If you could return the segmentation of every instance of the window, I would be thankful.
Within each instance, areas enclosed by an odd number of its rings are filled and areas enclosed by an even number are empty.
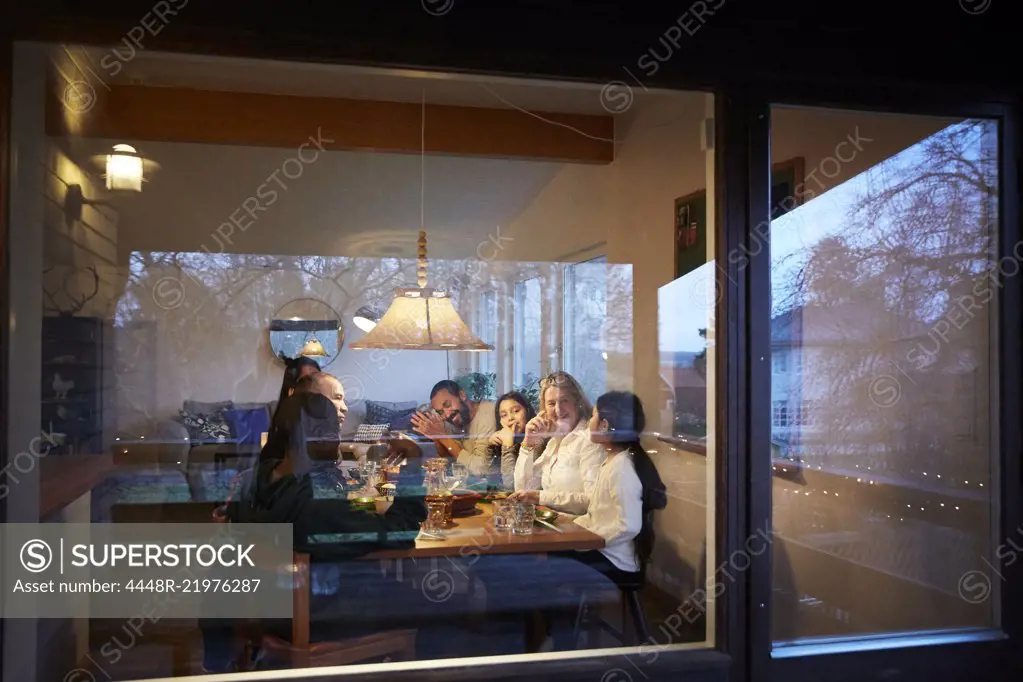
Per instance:
[[[775,350],[772,355],[772,359],[773,371],[777,373],[787,372],[789,367],[789,350],[785,349],[786,350]]]
[[[800,479],[774,478],[772,496],[776,565],[786,568],[773,574],[772,631],[776,649],[812,639],[993,626],[998,624],[999,563],[994,538],[997,481],[993,435],[998,427],[988,403],[998,375],[993,331],[1000,287],[992,246],[996,237],[998,170],[996,122],[775,107],[772,111],[772,150],[800,151],[818,181],[786,192],[791,210],[771,221],[771,346],[792,349],[775,353],[771,387],[773,440],[796,445],[804,466]],[[967,313],[957,304],[964,296],[978,304]],[[798,358],[791,373],[783,352]],[[956,329],[944,339],[933,330]]]
[[[542,372],[541,281],[538,276],[515,283],[514,300],[514,382],[516,387],[521,387],[542,376]]]
[[[492,290],[479,294],[477,316],[478,321],[477,332],[478,337],[485,342],[496,346],[497,342],[498,321],[497,296],[496,292]],[[477,353],[478,367],[481,373],[487,374],[496,372],[497,365],[495,353]]]
[[[791,426],[791,422],[789,418],[788,404],[783,401],[774,401],[772,408],[772,422],[774,426],[783,427]]]
[[[607,258],[603,256],[579,263],[566,266],[564,277],[564,368],[574,375],[592,400],[606,390],[606,376],[607,354],[605,343],[605,328],[607,312]]]
[[[318,64],[276,63],[253,84],[261,62],[140,50],[109,100],[86,115],[41,96],[12,96],[19,151],[39,162],[12,164],[10,254],[11,348],[30,349],[9,368],[7,390],[24,398],[6,406],[9,443],[39,444],[39,429],[54,435],[38,488],[60,496],[46,518],[96,523],[104,532],[134,532],[126,522],[151,523],[146,539],[158,543],[182,521],[216,533],[241,525],[272,537],[270,521],[289,523],[292,535],[275,546],[286,555],[260,565],[262,587],[235,611],[162,617],[130,631],[146,604],[129,612],[98,609],[100,593],[66,604],[66,615],[3,622],[4,650],[12,652],[22,628],[40,648],[21,657],[39,668],[16,679],[161,679],[229,669],[239,660],[251,631],[286,642],[300,636],[331,644],[292,654],[285,644],[263,647],[260,667],[323,666],[322,650],[387,676],[398,659],[428,667],[453,666],[470,657],[530,657],[544,652],[637,651],[636,621],[617,634],[588,616],[620,613],[628,595],[577,556],[602,561],[601,545],[609,538],[572,521],[597,503],[643,517],[654,546],[627,538],[615,560],[645,573],[637,596],[655,653],[714,646],[718,594],[702,595],[717,553],[716,441],[722,417],[713,311],[715,267],[709,249],[715,201],[692,205],[700,239],[679,241],[669,209],[679,197],[703,191],[714,197],[713,151],[700,145],[715,96],[702,92],[637,92],[624,129],[603,106],[601,85],[485,80]],[[570,373],[555,420],[562,437],[539,443],[540,460],[578,467],[580,476],[516,477],[488,445],[497,430],[494,407],[480,403],[515,388],[533,410],[540,398],[536,378],[554,368]],[[584,430],[597,402],[619,432],[637,431],[653,465],[640,474],[668,495],[645,514],[637,496],[582,496],[606,453]],[[90,46],[17,46],[16,93],[75,93],[83,81],[106,93],[89,68],[104,55]],[[495,530],[493,507],[469,494],[539,489],[565,533],[537,525],[525,507],[516,533]],[[107,190],[94,160],[109,140],[134,144],[145,160],[142,190]],[[39,519],[41,494],[21,483],[27,449],[0,480],[2,502],[20,520]],[[300,382],[273,351],[282,332],[310,333],[294,341],[312,361],[329,351],[330,362]],[[171,124],[165,97],[187,115],[209,114],[200,145]],[[490,92],[553,114],[559,120],[513,115]],[[262,113],[242,130],[233,124],[240,92]],[[276,460],[280,477],[273,505],[257,493]],[[444,421],[424,427],[414,415],[429,403]],[[608,396],[610,389],[632,393],[642,406],[646,426],[639,430],[632,396]],[[136,86],[140,82],[174,76],[180,89]],[[280,136],[285,127],[313,136],[308,142]],[[445,463],[444,475],[426,475],[437,459]]]

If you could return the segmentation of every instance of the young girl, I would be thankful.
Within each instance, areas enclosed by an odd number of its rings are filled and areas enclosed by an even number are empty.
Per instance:
[[[600,396],[593,410],[589,425],[591,440],[605,449],[607,456],[600,468],[587,512],[574,521],[605,539],[605,548],[577,553],[575,558],[593,566],[617,582],[619,578],[629,578],[642,571],[652,550],[653,534],[648,511],[665,508],[667,500],[665,488],[652,462],[639,441],[645,425],[645,418],[641,401],[631,392],[613,391]]]
[[[535,417],[535,411],[525,396],[518,392],[513,391],[504,394],[498,398],[495,407],[495,421],[502,428],[490,437],[488,451],[488,459],[495,461],[499,460],[503,488],[513,489],[515,465],[524,436],[526,424]]]

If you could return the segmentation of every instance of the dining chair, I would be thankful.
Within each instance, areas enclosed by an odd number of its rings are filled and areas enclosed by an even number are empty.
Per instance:
[[[646,562],[642,562],[637,576],[624,579],[620,578],[614,581],[621,594],[621,613],[622,631],[602,619],[598,622],[598,627],[614,637],[624,645],[626,642],[626,625],[631,621],[633,633],[635,637],[635,644],[639,645],[647,642],[650,638],[645,615],[639,594],[646,584]],[[585,615],[585,609],[581,607],[577,619],[576,630],[577,634],[582,628],[582,620]],[[647,510],[644,524],[652,523],[653,510]]]
[[[314,643],[310,641],[311,624],[310,599],[310,557],[307,553],[296,552],[294,556],[293,573],[293,608],[291,642],[275,635],[262,633],[258,640],[261,650],[261,659],[269,663],[289,663],[296,668],[346,665],[372,659],[409,660],[414,659],[417,629],[401,629],[385,631],[368,635]],[[251,655],[244,654],[243,660],[251,660]]]

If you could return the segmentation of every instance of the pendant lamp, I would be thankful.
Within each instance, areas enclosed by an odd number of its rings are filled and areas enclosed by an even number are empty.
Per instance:
[[[458,351],[492,351],[494,346],[485,343],[473,334],[458,314],[448,293],[427,287],[426,242],[426,231],[420,231],[419,236],[417,288],[396,288],[391,304],[379,321],[362,339],[349,345],[349,349],[358,350],[371,348],[394,349]]]
[[[300,356],[313,357],[325,357],[329,355],[320,341],[316,337],[314,332],[312,338],[306,341],[299,354]]]
[[[424,208],[425,184],[425,94],[422,109],[421,137],[422,141],[421,164],[421,228],[418,239],[417,288],[397,288],[390,306],[377,323],[362,339],[348,346],[354,350],[375,348],[392,349],[456,351],[492,351],[495,347],[485,343],[473,334],[458,314],[449,293],[427,287],[427,256]]]

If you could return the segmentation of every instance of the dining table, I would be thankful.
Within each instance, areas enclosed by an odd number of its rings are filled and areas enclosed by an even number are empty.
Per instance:
[[[444,529],[443,537],[431,537],[420,530],[390,531],[387,539],[394,541],[406,540],[405,546],[380,548],[363,554],[360,558],[364,560],[470,556],[485,554],[544,554],[563,551],[600,549],[604,547],[603,538],[575,523],[571,515],[559,514],[553,523],[557,530],[535,523],[531,534],[519,535],[503,530],[496,530],[493,523],[493,503],[480,501],[469,514],[453,517],[450,527]],[[357,542],[365,539],[361,534],[324,533],[308,536],[309,548]]]

